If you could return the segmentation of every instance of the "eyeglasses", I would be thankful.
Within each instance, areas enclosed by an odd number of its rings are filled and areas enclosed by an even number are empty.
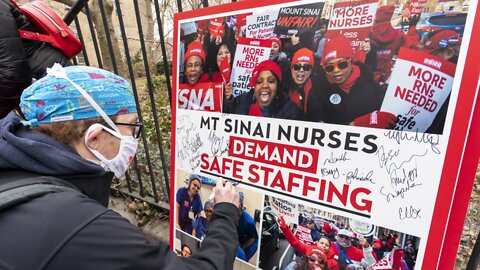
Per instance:
[[[301,70],[302,68],[304,71],[308,71],[307,72],[311,70],[312,66],[308,64],[301,65],[299,64],[294,64],[293,67],[294,70],[297,71]]]
[[[136,124],[130,123],[124,123],[114,122],[115,125],[118,125],[131,126],[135,127],[132,132],[132,136],[136,139],[138,139],[140,136],[142,132],[143,128],[143,124],[139,123],[134,123]]]
[[[325,260],[321,258],[316,255],[310,255],[308,258],[309,261],[311,262],[315,262],[315,261],[319,263],[319,264],[323,266],[323,264],[324,266],[326,262]]]
[[[206,208],[205,213],[211,213],[214,211],[211,209],[207,209]]]
[[[352,239],[348,236],[342,235],[338,235],[338,237],[344,239],[349,240]]]
[[[189,63],[186,67],[186,69],[200,69],[202,67],[202,63],[200,62],[197,62],[193,63]]]
[[[350,61],[348,60],[341,60],[341,61],[325,65],[324,68],[326,72],[330,72],[334,71],[334,70],[337,66],[339,69],[343,69],[347,68]]]

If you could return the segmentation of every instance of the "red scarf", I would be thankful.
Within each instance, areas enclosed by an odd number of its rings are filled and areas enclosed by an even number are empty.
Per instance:
[[[339,85],[338,85],[341,90],[348,94],[358,78],[360,77],[360,68],[356,65],[353,64],[352,71],[352,72],[345,82]],[[332,84],[334,84],[333,80],[328,76],[327,75],[327,80]]]
[[[262,116],[263,118],[263,115],[259,106],[257,103],[253,103],[255,104],[251,104],[249,110],[248,115],[253,116]]]

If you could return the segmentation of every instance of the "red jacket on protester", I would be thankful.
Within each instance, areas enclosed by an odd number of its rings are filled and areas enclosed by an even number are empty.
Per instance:
[[[280,226],[281,229],[285,237],[292,247],[301,253],[305,255],[308,249],[309,245],[304,244],[300,240],[296,238],[290,229],[286,226]],[[337,261],[336,261],[334,257],[335,255],[332,250],[333,243],[331,241],[330,243],[331,246],[329,252],[325,255],[327,255],[327,264],[330,270],[339,270],[339,266]],[[363,257],[363,253],[362,251],[362,255]]]

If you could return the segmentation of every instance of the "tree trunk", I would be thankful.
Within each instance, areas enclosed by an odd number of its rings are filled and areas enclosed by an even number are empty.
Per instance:
[[[104,67],[106,69],[112,71],[114,70],[110,51],[108,45],[107,38],[100,9],[99,2],[97,1],[92,1],[88,3],[90,3],[92,19],[95,26],[96,31]],[[118,40],[118,36],[113,25],[113,21],[112,17],[113,11],[113,4],[112,0],[103,0],[106,17],[109,33],[111,40],[114,53],[119,75],[123,77],[127,75],[126,71]]]
[[[114,70],[113,67],[112,60],[106,37],[105,27],[104,26],[98,1],[90,1],[86,2],[89,6],[92,19],[96,31],[97,37],[99,44],[99,48],[101,52],[102,61],[105,69],[112,71]],[[103,0],[106,16],[108,26],[114,53],[119,75],[126,76],[125,66],[118,40],[118,36],[113,25],[113,21],[112,17],[113,11],[113,0]],[[74,0],[53,0],[66,5],[71,6],[77,1]]]
[[[149,65],[150,73],[150,74],[154,74],[155,72],[155,67],[154,50],[153,50],[155,42],[154,35],[154,23],[152,13],[152,0],[146,0],[144,1],[145,5],[145,20],[141,20],[144,25],[146,24],[145,43],[147,55],[147,60]]]

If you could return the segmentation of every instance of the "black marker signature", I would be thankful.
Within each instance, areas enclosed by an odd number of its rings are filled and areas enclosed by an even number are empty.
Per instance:
[[[415,219],[420,218],[421,220],[420,211],[421,213],[421,209],[417,209],[410,205],[411,206],[400,207],[398,211],[400,220],[411,219]]]
[[[439,134],[433,134],[414,132],[408,132],[401,130],[390,130],[386,132],[383,135],[390,139],[394,139],[399,145],[403,141],[411,141],[420,142],[425,144],[429,144],[432,150],[436,155],[441,153],[437,147],[439,143],[440,138]]]
[[[416,163],[414,168],[410,170],[402,169],[397,175],[397,170],[393,170],[390,175],[390,184],[392,192],[387,192],[383,190],[387,188],[384,185],[380,190],[381,195],[385,196],[388,203],[395,198],[399,197],[403,199],[405,196],[405,194],[415,187],[422,185],[421,183],[418,183],[417,178],[418,174],[417,173],[417,168]]]
[[[346,174],[346,182],[349,186],[352,182],[353,181],[358,181],[365,182],[367,181],[373,183],[371,184],[375,184],[375,183],[372,178],[373,174],[373,171],[369,171],[369,172],[365,174],[363,172],[361,176],[358,175],[358,168],[357,168],[353,171],[351,171]]]
[[[215,131],[211,130],[208,139],[211,143],[211,151],[213,156],[221,156],[229,150],[229,141],[224,137],[222,137],[216,136]]]
[[[331,175],[334,179],[338,179],[340,175],[338,168],[321,168],[320,173],[321,171],[322,176],[325,177]]]
[[[324,164],[325,166],[328,162],[330,164],[334,164],[340,161],[347,161],[351,159],[347,158],[347,152],[345,152],[339,157],[334,157],[333,153],[332,151],[330,155],[326,160],[325,158]]]
[[[423,157],[427,154],[428,150],[425,150],[425,153],[421,154],[415,154],[411,156],[406,160],[402,162],[400,162],[398,166],[395,162],[394,163],[396,157],[398,157],[400,153],[400,150],[389,150],[387,153],[382,145],[377,151],[376,153],[377,157],[378,155],[380,168],[384,168],[385,166],[386,172],[390,174],[393,170],[402,168],[403,165],[408,163],[412,161],[414,157]]]

